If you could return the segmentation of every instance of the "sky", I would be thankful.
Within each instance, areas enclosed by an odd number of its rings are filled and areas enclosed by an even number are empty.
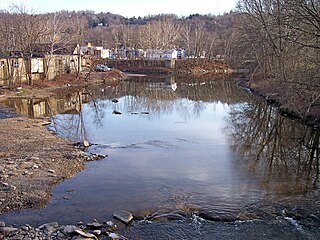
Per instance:
[[[0,9],[10,10],[10,5],[15,4],[21,4],[21,3],[33,12],[41,13],[50,12],[54,12],[62,10],[76,11],[83,10],[92,10],[97,13],[104,12],[110,12],[115,14],[119,14],[125,17],[133,17],[153,15],[164,13],[172,13],[181,16],[188,16],[191,14],[214,14],[212,15],[222,14],[231,10],[236,6],[237,0],[0,0]]]

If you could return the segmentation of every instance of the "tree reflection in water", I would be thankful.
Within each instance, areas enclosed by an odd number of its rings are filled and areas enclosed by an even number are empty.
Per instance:
[[[299,205],[313,214],[319,212],[320,198],[313,197],[319,193],[318,185],[319,169],[319,129],[304,125],[278,114],[277,109],[239,89],[233,82],[197,79],[162,79],[147,78],[143,79],[132,79],[111,85],[103,85],[96,88],[70,92],[62,96],[55,96],[42,102],[32,101],[19,101],[10,104],[35,115],[42,113],[52,116],[52,125],[58,134],[77,141],[90,139],[98,148],[89,150],[110,154],[108,161],[95,163],[91,166],[103,166],[100,170],[88,171],[81,180],[81,175],[71,183],[77,185],[77,190],[90,198],[92,191],[99,192],[93,202],[102,205],[88,204],[80,198],[73,198],[76,208],[85,206],[90,214],[91,206],[95,206],[93,215],[97,214],[96,207],[104,207],[106,199],[110,206],[119,204],[119,199],[127,206],[127,199],[141,209],[139,203],[145,204],[145,198],[141,202],[140,189],[143,184],[150,187],[147,191],[150,196],[147,208],[162,206],[183,209],[188,212],[201,210],[215,219],[256,219],[269,217],[275,213],[282,216],[284,209],[296,209]],[[99,190],[99,185],[115,187],[115,195],[121,192],[119,196],[112,200],[104,195],[107,191]],[[118,172],[112,170],[123,169],[123,165],[127,173],[115,179]],[[96,176],[108,180],[106,184],[97,184]],[[225,125],[230,138],[220,131]],[[152,205],[153,197],[158,198],[157,206]],[[122,115],[112,115],[113,110],[121,111]],[[172,181],[166,191],[158,191]],[[177,126],[182,133],[177,134],[173,131]],[[123,177],[132,181],[117,181]],[[228,138],[234,151],[229,150]],[[217,122],[213,119],[216,113],[218,117]],[[158,177],[159,181],[148,181]],[[160,168],[158,172],[148,171]],[[109,180],[117,182],[111,185]],[[223,121],[226,115],[228,122]],[[203,118],[205,121],[194,121]],[[56,215],[56,204],[53,209]],[[141,114],[147,111],[151,114]],[[63,187],[62,195],[66,193]],[[127,182],[134,183],[127,186]]]
[[[53,125],[56,131],[65,137],[78,141],[87,139],[85,116],[89,114],[94,120],[94,125],[98,128],[108,127],[103,125],[104,120],[110,113],[108,109],[116,110],[125,114],[138,113],[146,112],[151,114],[145,117],[152,118],[159,118],[165,114],[169,114],[176,110],[186,120],[192,117],[198,117],[205,108],[208,102],[220,102],[228,104],[232,104],[239,101],[239,99],[243,97],[233,83],[229,81],[221,81],[221,77],[217,79],[189,79],[187,78],[177,79],[173,77],[165,78],[137,78],[127,81],[111,85],[100,86],[97,88],[80,90],[76,93],[69,93],[73,95],[72,102],[80,106],[79,111],[60,111],[61,114],[53,118]],[[117,104],[113,103],[111,99],[122,99]],[[63,100],[65,106],[71,100]],[[84,110],[82,104],[87,103]]]
[[[229,121],[230,126],[229,130],[232,136],[232,145],[236,151],[242,155],[242,160],[251,171],[262,177],[262,182],[265,188],[275,191],[280,194],[305,193],[318,187],[319,181],[319,137],[320,129],[316,127],[304,125],[294,120],[288,118],[280,114],[276,108],[259,99],[255,99],[250,102],[241,104],[233,105],[231,109]]]
[[[59,128],[59,131],[62,133],[69,139],[81,141],[87,140],[88,136],[87,135],[82,109],[84,100],[83,97],[84,95],[82,91],[77,91],[73,93],[72,92],[73,97],[72,100],[72,104],[78,107],[75,107],[64,113],[62,118],[52,118],[52,127],[56,132]],[[62,101],[63,103],[68,105],[71,101]],[[65,124],[66,121],[69,124]]]
[[[33,117],[44,116],[52,116],[52,126],[60,135],[76,141],[88,140],[88,135],[86,123],[86,118],[88,114],[94,119],[93,124],[98,128],[107,127],[105,120],[114,109],[128,115],[132,113],[150,112],[149,118],[159,118],[163,115],[175,111],[186,120],[198,116],[205,109],[208,102],[221,102],[228,105],[230,109],[229,125],[228,130],[232,136],[232,145],[237,152],[241,154],[241,164],[245,164],[252,171],[262,178],[263,186],[267,189],[274,190],[284,194],[299,192],[303,193],[318,187],[319,179],[319,141],[320,129],[313,126],[303,125],[297,121],[291,120],[278,113],[278,110],[260,99],[254,99],[243,91],[240,91],[231,81],[221,81],[221,75],[217,79],[189,78],[184,77],[180,78],[139,78],[91,89],[82,89],[74,92],[64,93],[45,99],[20,99],[8,102],[7,105]],[[110,100],[115,98],[122,100],[115,104]]]

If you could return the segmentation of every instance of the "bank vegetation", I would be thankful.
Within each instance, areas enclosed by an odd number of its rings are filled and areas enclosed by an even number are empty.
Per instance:
[[[282,104],[284,110],[289,111],[311,122],[319,120],[320,112],[320,70],[319,66],[320,58],[320,2],[316,0],[269,1],[265,0],[241,0],[238,4],[238,12],[237,16],[241,25],[235,28],[235,32],[236,36],[232,44],[234,60],[237,61],[242,58],[247,58],[247,64],[253,66],[252,75],[251,87],[259,91],[266,97],[277,101]]]

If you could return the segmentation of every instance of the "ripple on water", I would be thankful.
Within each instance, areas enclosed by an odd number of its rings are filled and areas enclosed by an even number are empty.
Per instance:
[[[292,239],[319,239],[319,230],[313,229],[311,232],[303,231],[289,221],[282,218],[271,221],[258,220],[238,221],[232,222],[210,221],[204,219],[193,213],[192,215],[182,220],[164,221],[140,221],[135,223],[129,228],[120,229],[119,232],[130,239],[138,239],[142,240],[147,239],[187,239],[194,240],[199,239],[210,240],[215,239],[224,240],[231,239],[238,240],[247,239],[251,240],[256,239],[262,240],[277,239],[291,240]]]

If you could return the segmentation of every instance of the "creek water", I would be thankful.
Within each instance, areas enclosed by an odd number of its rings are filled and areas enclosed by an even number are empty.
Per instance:
[[[63,137],[76,141],[88,140],[92,144],[87,152],[109,155],[102,160],[87,163],[85,170],[54,188],[52,200],[43,209],[28,209],[12,213],[5,213],[1,217],[5,222],[19,225],[27,223],[35,225],[57,220],[62,224],[74,224],[80,220],[84,222],[110,220],[114,211],[122,209],[132,212],[137,219],[130,227],[123,227],[120,231],[131,239],[290,239],[316,239],[320,236],[319,167],[319,129],[314,126],[305,126],[280,114],[276,108],[257,98],[247,91],[239,88],[232,81],[225,79],[183,79],[150,77],[146,78],[135,78],[116,84],[59,95],[45,100],[25,101],[33,107],[23,107],[24,102],[12,102],[7,105],[26,110],[34,117],[41,115],[52,115],[52,122],[50,127]]]

